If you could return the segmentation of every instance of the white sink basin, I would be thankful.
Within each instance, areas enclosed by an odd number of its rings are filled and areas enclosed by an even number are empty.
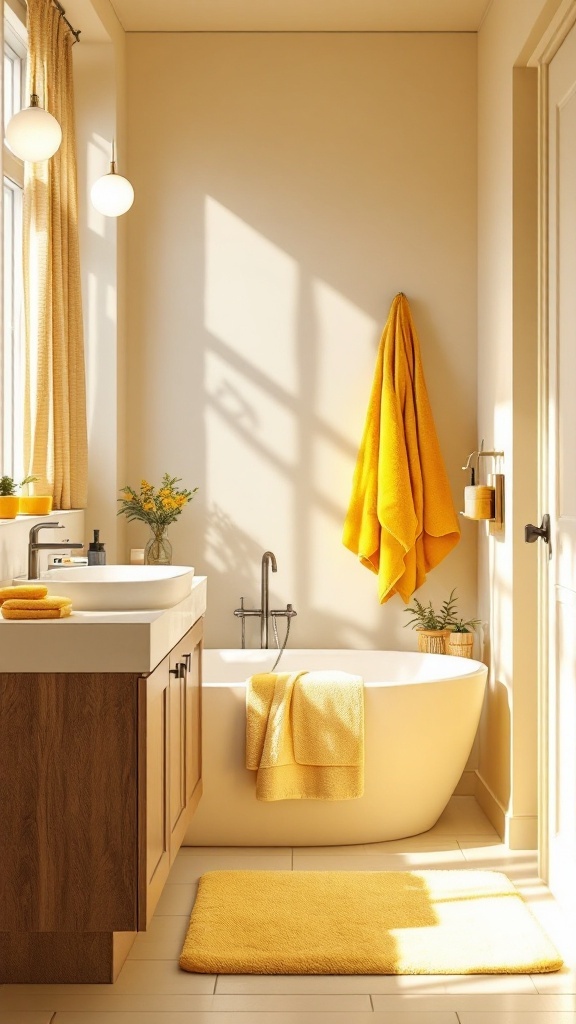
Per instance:
[[[194,576],[194,568],[187,566],[156,566],[107,565],[103,566],[86,566],[52,569],[41,574],[42,583],[47,586],[49,595],[56,595],[70,598],[75,609],[84,611],[151,610],[172,607],[190,595]]]

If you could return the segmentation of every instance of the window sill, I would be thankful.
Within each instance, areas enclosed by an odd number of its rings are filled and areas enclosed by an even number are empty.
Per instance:
[[[48,514],[39,516],[29,515],[19,515],[13,519],[4,519],[0,518],[0,529],[13,527],[16,525],[20,525],[25,522],[31,527],[40,523],[54,520],[54,521],[85,511],[80,509],[72,509],[68,510],[55,510]]]

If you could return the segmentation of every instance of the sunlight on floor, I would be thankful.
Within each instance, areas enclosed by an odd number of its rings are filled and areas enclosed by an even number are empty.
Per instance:
[[[148,932],[139,935],[115,985],[9,986],[0,987],[0,1024],[249,1024],[333,1024],[527,1024],[576,1024],[576,928],[566,919],[537,876],[535,851],[508,851],[472,797],[454,796],[436,826],[425,834],[399,841],[350,847],[314,848],[183,848],[178,855]],[[503,870],[522,893],[533,912],[565,958],[566,966],[561,972],[547,975],[437,976],[230,976],[195,975],[179,970],[177,963],[200,875],[210,869],[394,870],[466,867]]]

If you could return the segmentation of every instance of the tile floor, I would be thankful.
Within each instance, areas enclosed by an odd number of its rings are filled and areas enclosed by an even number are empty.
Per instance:
[[[180,851],[148,932],[139,935],[115,985],[57,986],[0,986],[0,1024],[576,1024],[576,923],[566,919],[538,878],[534,851],[507,851],[472,797],[454,797],[435,827],[423,835],[401,841],[353,847],[253,849],[184,848]],[[562,972],[548,975],[442,976],[197,976],[179,970],[177,963],[199,877],[205,870],[218,868],[307,869],[423,869],[469,865],[504,870],[522,892],[567,962]]]

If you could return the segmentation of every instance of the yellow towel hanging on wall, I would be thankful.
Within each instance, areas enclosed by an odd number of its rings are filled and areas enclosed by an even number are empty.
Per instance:
[[[378,596],[382,604],[398,592],[405,603],[424,582],[427,574],[453,549],[460,537],[460,529],[440,448],[422,370],[418,340],[406,296],[402,292],[395,297],[381,338],[365,426],[354,475],[352,493],[344,526],[343,543],[365,566],[378,575]]]

